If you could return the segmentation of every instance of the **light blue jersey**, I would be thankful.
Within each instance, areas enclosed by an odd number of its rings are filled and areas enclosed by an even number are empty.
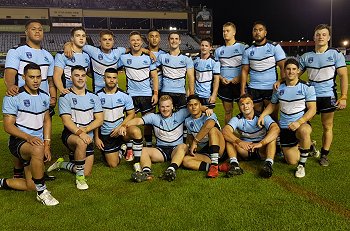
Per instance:
[[[236,131],[240,134],[240,139],[247,142],[259,142],[264,139],[270,127],[275,121],[268,115],[264,117],[264,124],[262,128],[260,128],[257,124],[257,122],[259,118],[256,112],[255,111],[253,119],[251,120],[245,118],[242,113],[239,114],[231,119],[228,123],[229,127],[230,126]]]
[[[214,54],[215,56],[215,60],[220,62],[220,72],[221,76],[229,80],[240,77],[241,76],[242,60],[242,56],[244,52],[244,50],[249,46],[245,44],[237,41],[232,45],[230,46],[222,46],[216,49]]]
[[[126,93],[119,89],[113,94],[107,94],[103,88],[96,94],[100,99],[104,114],[104,121],[101,127],[101,135],[109,135],[113,129],[119,126],[123,121],[125,117],[124,115],[124,111],[129,111],[134,109],[132,98]]]
[[[150,55],[143,54],[139,56],[135,56],[130,53],[128,53],[121,56],[120,61],[121,66],[124,66],[127,80],[127,90],[128,94],[132,97],[137,96],[152,96],[152,91],[150,83],[150,71],[156,70],[156,65],[152,61],[149,56]]]
[[[187,70],[193,68],[193,62],[188,56],[181,54],[174,56],[169,53],[164,54],[159,54],[157,62],[157,66],[161,66],[163,74],[163,83],[161,91],[169,93],[180,93],[185,94],[186,92],[185,83],[186,85],[186,76]]]
[[[173,113],[169,118],[165,118],[159,113],[150,113],[143,116],[142,118],[145,125],[153,125],[154,132],[156,139],[156,146],[170,146],[174,147],[182,143],[183,143],[183,124],[185,120],[189,115],[187,108],[183,108],[178,111]]]
[[[59,67],[63,69],[62,83],[65,88],[71,88],[73,84],[70,77],[71,77],[71,68],[77,65],[83,66],[86,71],[89,67],[90,63],[90,58],[88,54],[84,52],[82,53],[74,53],[72,58],[67,58],[64,54],[63,52],[58,52],[55,57],[55,67]]]
[[[276,63],[287,58],[282,48],[278,43],[267,41],[264,45],[260,45],[254,44],[245,50],[242,61],[242,65],[249,65],[249,69],[250,81],[248,86],[251,88],[261,90],[273,90],[273,84],[276,82],[278,78],[276,66]]]
[[[49,108],[50,98],[48,94],[41,90],[39,90],[37,95],[32,95],[26,91],[24,87],[19,88],[19,94],[11,97],[5,96],[3,100],[2,113],[12,115],[16,117],[15,126],[19,128],[23,132],[32,136],[40,137],[43,141],[43,127],[44,117]]]
[[[93,84],[94,92],[97,92],[102,89],[105,85],[104,76],[105,70],[109,68],[113,68],[117,69],[119,67],[118,64],[119,59],[122,54],[125,54],[126,49],[122,47],[119,47],[111,49],[109,53],[104,53],[101,49],[101,47],[95,47],[90,45],[86,45],[83,47],[83,51],[87,53],[90,57],[93,74]]]
[[[163,83],[163,74],[161,68],[159,68],[158,71],[158,87],[159,91],[161,91]],[[157,52],[153,51],[151,52],[156,56],[157,60],[159,59],[159,55],[161,54],[165,54],[167,52],[161,49],[160,48]],[[153,89],[153,79],[151,79],[151,89]]]
[[[330,48],[323,53],[309,52],[302,55],[299,61],[301,71],[307,71],[308,75],[308,79],[311,85],[315,87],[315,90],[317,97],[335,97],[336,91],[336,86],[335,81],[337,73],[336,72],[337,68],[346,67],[345,59],[343,54],[339,51],[332,48]]]
[[[101,102],[97,95],[87,90],[85,91],[85,95],[76,95],[71,89],[71,92],[67,94],[61,95],[59,99],[59,116],[66,115],[70,115],[74,123],[79,127],[85,127],[89,125],[94,119],[94,114],[97,113],[103,112],[101,105]],[[91,130],[88,134],[93,138],[93,133]]]
[[[201,59],[199,55],[194,59],[195,79],[195,94],[202,98],[206,98],[207,99],[211,96],[212,92],[212,88],[214,77],[214,75],[220,75],[220,63],[216,61],[215,61],[214,57],[211,56],[207,59]]]
[[[41,71],[42,81],[40,87],[40,89],[44,91],[49,94],[49,87],[47,77],[53,77],[54,67],[54,60],[52,56],[49,52],[44,49],[36,49],[32,48],[27,45],[22,45],[17,47],[16,47],[9,50],[6,57],[5,68],[13,69],[17,71],[17,74],[15,82],[18,87],[22,87],[25,83],[22,77],[23,76],[24,68],[28,63],[34,63],[40,66]]]
[[[189,135],[192,135],[193,137],[197,137],[196,136],[203,126],[207,120],[214,120],[216,124],[216,125],[220,130],[220,125],[216,115],[214,112],[212,115],[208,116],[207,117],[205,113],[202,113],[201,117],[200,117],[196,119],[191,116],[187,117],[185,120],[185,125],[187,129]],[[203,147],[208,144],[209,140],[209,138],[207,134],[200,142],[198,146]]]
[[[308,102],[316,102],[316,96],[314,87],[300,80],[295,86],[287,86],[285,82],[282,82],[277,91],[273,93],[271,103],[275,104],[280,103],[280,117],[279,124],[281,128],[288,128],[289,124],[296,121],[302,117],[307,109],[306,104]]]

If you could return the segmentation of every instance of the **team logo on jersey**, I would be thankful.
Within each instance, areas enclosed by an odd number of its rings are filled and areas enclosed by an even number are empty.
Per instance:
[[[131,59],[127,59],[126,62],[129,66],[132,62],[132,60]]]
[[[298,90],[296,94],[297,95],[302,95],[302,91],[300,90]]]
[[[329,56],[327,59],[328,62],[333,62],[334,61],[333,57]]]
[[[47,62],[49,62],[49,60],[45,55],[44,60]]]
[[[207,64],[206,67],[206,69],[210,70],[211,68],[210,64]]]
[[[308,63],[312,63],[313,61],[313,57],[309,57],[308,59]]]
[[[117,103],[122,103],[122,100],[121,99],[117,99]]]
[[[250,56],[254,56],[254,51],[252,51],[254,50],[250,51]]]
[[[43,106],[46,107],[48,106],[48,103],[45,99],[43,102]]]
[[[280,97],[281,96],[284,94],[284,90],[280,90],[279,93]]]
[[[25,107],[29,107],[30,105],[30,100],[27,99],[23,100],[23,102]]]
[[[178,123],[175,118],[173,122],[174,125]]]
[[[224,50],[221,50],[220,53],[220,55],[223,55],[224,54]]]
[[[234,52],[236,54],[240,53],[239,52],[238,49],[235,49]]]
[[[160,126],[163,126],[163,121],[161,119],[160,124]]]
[[[71,60],[71,62],[75,63],[76,59],[75,61],[75,57],[72,57]]]
[[[87,58],[85,58],[85,63],[89,63],[89,59]]]
[[[72,101],[75,106],[77,103],[77,99],[76,98],[72,98]]]
[[[147,60],[144,60],[143,63],[144,65],[148,65],[149,64]]]
[[[115,56],[114,55],[113,60],[117,60],[117,57]]]
[[[198,67],[199,63],[197,61],[195,64],[194,62],[194,67]]]
[[[101,54],[99,54],[98,57],[99,60],[102,60],[103,59],[103,55]]]
[[[26,52],[26,54],[27,58],[31,59],[32,57],[32,53],[30,52]]]
[[[271,50],[269,48],[267,51],[266,49],[266,54],[272,53],[271,52]]]
[[[104,105],[105,103],[105,98],[101,98],[101,104]]]
[[[90,99],[90,104],[94,104],[95,103],[93,99]]]
[[[186,63],[184,62],[186,61],[182,60],[181,59],[180,64],[184,65]]]
[[[190,125],[191,126],[189,127],[194,128],[194,124],[191,120]]]
[[[168,64],[169,62],[169,58],[165,58],[165,63]]]

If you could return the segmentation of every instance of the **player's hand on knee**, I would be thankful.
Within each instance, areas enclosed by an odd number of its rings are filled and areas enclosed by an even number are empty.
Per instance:
[[[44,142],[38,137],[33,136],[29,136],[26,140],[29,144],[34,145],[39,145],[37,146],[44,145]]]
[[[300,127],[300,123],[296,121],[295,121],[291,123],[290,123],[288,127],[290,130],[295,131]]]
[[[90,144],[92,142],[92,138],[87,134],[84,132],[80,134],[79,137],[83,140],[85,144]]]
[[[104,150],[104,145],[101,139],[97,138],[96,137],[94,142],[97,148],[101,150]]]

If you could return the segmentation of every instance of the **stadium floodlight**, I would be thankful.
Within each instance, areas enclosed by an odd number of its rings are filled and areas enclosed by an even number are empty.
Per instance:
[[[349,40],[344,40],[342,43],[344,47],[347,47],[349,44]]]
[[[177,29],[177,27],[173,27],[171,26],[170,25],[169,30],[173,30],[176,31]]]

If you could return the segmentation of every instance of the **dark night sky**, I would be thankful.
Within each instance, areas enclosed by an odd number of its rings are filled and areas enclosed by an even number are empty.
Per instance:
[[[272,41],[291,40],[298,40],[302,38],[312,40],[313,32],[315,26],[321,23],[330,24],[331,0],[262,0],[258,1],[254,0],[227,0],[223,1],[205,0],[188,0],[190,6],[206,5],[208,8],[213,10],[214,38],[214,44],[223,44],[222,33],[222,26],[225,22],[230,21],[234,23],[237,27],[236,39],[251,44],[251,32],[253,21],[262,20],[267,24],[268,33],[267,38]],[[333,0],[333,46],[337,47],[341,46],[341,42],[345,39],[350,40],[350,0]]]

